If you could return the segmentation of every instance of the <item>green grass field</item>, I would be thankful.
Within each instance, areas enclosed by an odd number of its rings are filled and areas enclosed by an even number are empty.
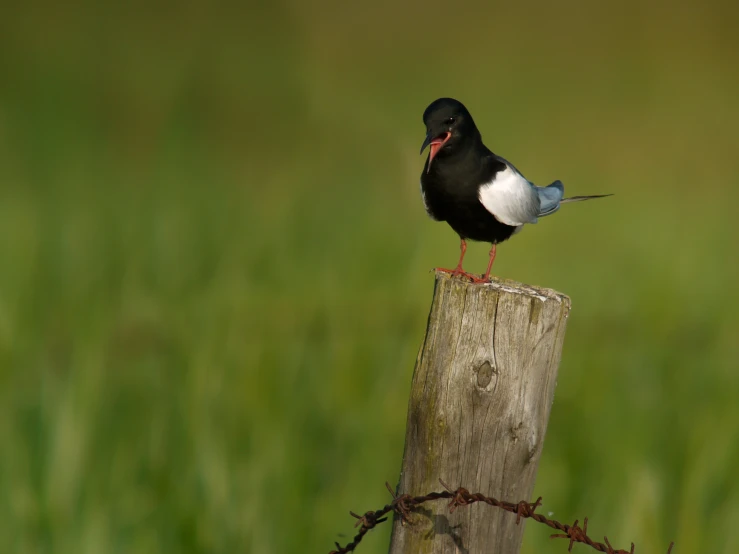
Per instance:
[[[348,510],[362,512],[386,503],[385,481],[396,482],[401,462],[408,392],[415,356],[423,336],[433,287],[432,267],[456,262],[458,241],[450,228],[427,219],[418,193],[423,108],[437,96],[456,96],[470,107],[488,145],[541,185],[559,177],[572,194],[616,193],[611,199],[566,207],[498,248],[498,275],[563,291],[574,300],[555,399],[535,491],[544,497],[544,510],[567,522],[589,516],[591,535],[645,554],[660,553],[675,539],[674,554],[739,552],[739,192],[739,41],[736,6],[717,2],[664,5],[575,3],[513,5],[373,2],[359,5],[323,0],[318,5],[288,1],[244,6],[88,5],[84,10],[48,2],[4,8],[0,24],[0,552],[29,554],[322,553],[354,534]],[[568,544],[549,541],[547,529],[529,524],[523,552],[563,554]],[[370,554],[387,551],[389,525],[372,532],[356,552]],[[476,244],[468,253],[469,269],[483,271],[488,247]]]

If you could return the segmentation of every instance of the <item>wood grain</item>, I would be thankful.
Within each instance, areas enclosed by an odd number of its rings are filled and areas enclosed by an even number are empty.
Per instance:
[[[502,280],[483,285],[470,283],[437,272],[432,305],[425,338],[420,350],[413,376],[399,492],[419,495],[440,489],[439,477],[454,487],[461,486],[509,501],[530,500],[552,403],[570,303],[569,297],[554,291]],[[413,515],[413,526],[403,526],[397,517],[394,522],[390,554],[451,553],[480,553],[517,554],[521,548],[524,525],[516,525],[514,515],[482,505],[472,505],[450,514],[444,502],[427,503]]]

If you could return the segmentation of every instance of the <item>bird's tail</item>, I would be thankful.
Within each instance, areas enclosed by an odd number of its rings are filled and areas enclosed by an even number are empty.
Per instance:
[[[573,202],[577,202],[587,200],[606,197],[613,196],[613,194],[605,194],[603,195],[595,195],[579,196],[575,196],[567,198],[560,200],[560,204]]]
[[[613,194],[582,196],[576,196],[568,198],[563,198],[564,194],[564,185],[558,180],[545,187],[534,187],[539,196],[540,206],[538,217],[550,215],[559,210],[561,204],[611,196]]]

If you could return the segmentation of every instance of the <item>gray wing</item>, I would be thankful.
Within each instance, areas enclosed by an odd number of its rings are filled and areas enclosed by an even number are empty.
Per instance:
[[[536,190],[540,199],[540,208],[539,217],[555,213],[560,207],[564,194],[564,185],[558,180],[545,187],[535,187]]]

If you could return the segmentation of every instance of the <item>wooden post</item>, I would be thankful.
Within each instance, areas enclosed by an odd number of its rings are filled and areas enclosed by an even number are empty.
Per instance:
[[[502,280],[483,285],[470,283],[437,272],[433,299],[425,338],[415,366],[409,403],[404,455],[398,492],[419,495],[440,489],[439,477],[455,488],[459,486],[512,502],[530,501],[553,398],[570,302],[568,297],[554,291]],[[395,518],[389,554],[470,553],[515,554],[519,552],[525,525],[516,525],[516,515],[479,503],[450,513],[446,502],[438,501],[425,504],[414,511],[412,525],[402,525],[399,517]]]

